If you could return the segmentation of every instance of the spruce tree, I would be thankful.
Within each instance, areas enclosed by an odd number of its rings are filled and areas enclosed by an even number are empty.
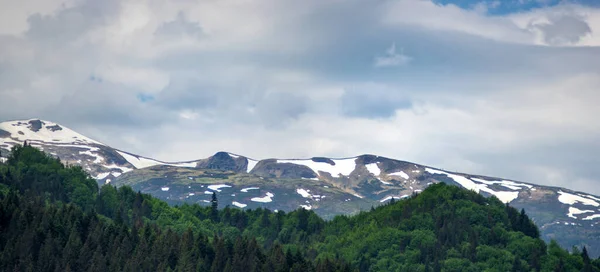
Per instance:
[[[217,220],[218,222],[218,200],[215,192],[213,192],[211,202],[211,219],[216,222]]]
[[[591,263],[587,250],[587,249],[584,245],[581,255],[583,259],[584,266],[582,271],[585,272],[592,272],[593,270]]]

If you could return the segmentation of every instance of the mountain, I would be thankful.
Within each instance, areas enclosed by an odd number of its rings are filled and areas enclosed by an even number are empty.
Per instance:
[[[397,201],[393,201],[353,216],[338,216],[326,221],[311,211],[300,209],[290,212],[255,209],[219,208],[219,201],[213,193],[212,205],[205,207],[197,204],[172,206],[150,195],[134,191],[128,186],[117,187],[106,185],[101,187],[79,167],[64,165],[57,159],[27,145],[13,148],[6,163],[0,163],[0,271],[230,271],[319,272],[438,271],[456,272],[471,271],[600,271],[600,259],[592,259],[585,248],[570,253],[554,242],[547,244],[539,238],[539,230],[524,211],[520,212],[495,198],[488,198],[467,189],[439,183],[427,187],[422,193]]]
[[[122,174],[136,169],[140,169],[157,165],[168,165],[186,167],[195,167],[198,162],[167,163],[133,154],[113,148],[84,136],[64,126],[54,123],[37,119],[18,121],[12,121],[0,123],[0,151],[6,155],[11,147],[17,144],[23,144],[25,140],[32,146],[58,157],[65,163],[80,165],[98,181],[108,183]]]
[[[109,183],[116,186],[129,185],[135,190],[151,194],[172,204],[191,203],[209,204],[213,192],[217,192],[220,202],[246,209],[262,207],[277,210],[290,211],[302,207],[313,211],[327,219],[339,214],[353,214],[387,202],[393,198],[400,199],[419,193],[432,184],[441,182],[469,189],[486,196],[494,196],[501,201],[519,209],[525,209],[540,229],[542,238],[546,240],[556,239],[562,247],[587,246],[591,255],[600,256],[600,197],[563,188],[545,186],[499,178],[453,172],[409,162],[372,155],[364,155],[348,158],[275,159],[255,160],[237,154],[219,152],[208,158],[193,161],[169,163],[140,156],[113,148],[77,133],[61,125],[46,121],[34,119],[0,123],[0,148],[4,157],[12,146],[26,141],[31,145],[57,157],[67,164],[80,165],[101,184]]]

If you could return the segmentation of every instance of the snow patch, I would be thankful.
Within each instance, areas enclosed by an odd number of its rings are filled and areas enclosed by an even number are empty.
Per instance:
[[[215,185],[211,185],[207,186],[207,188],[214,191],[220,192],[222,191],[218,189],[231,187],[233,186],[222,184],[217,184]]]
[[[593,215],[588,216],[584,218],[582,219],[584,220],[591,220],[596,218],[600,218],[600,214],[595,214]]]
[[[161,187],[161,190],[164,191],[169,191],[170,188],[168,187]]]
[[[299,206],[307,210],[311,210],[312,208],[312,206],[310,205],[301,205]]]
[[[388,176],[399,176],[405,179],[409,179],[409,177],[405,172],[401,171],[400,172],[390,173],[389,172]]]
[[[379,179],[378,179],[380,182],[386,185],[394,185],[392,183]]]
[[[266,203],[271,202],[272,202],[272,197],[274,197],[273,193],[267,192],[265,197],[256,197],[251,199],[251,201],[258,202]]]
[[[600,201],[600,198],[599,198],[589,195],[577,194],[583,197],[585,197],[590,198],[595,200]]]
[[[307,178],[301,177],[301,179],[306,180],[312,180],[317,181],[320,179],[316,178]]]
[[[568,212],[567,216],[572,218],[577,219],[576,215],[575,217],[574,215],[586,213],[592,212],[593,213],[595,211],[591,210],[580,210],[577,208],[573,207],[569,207],[569,214]]]
[[[362,196],[357,194],[353,194],[354,196],[362,199],[364,197]]]
[[[501,201],[504,203],[509,203],[515,199],[518,198],[519,192],[499,191],[494,191],[486,187],[481,187],[480,190],[491,194],[495,196]]]
[[[124,167],[125,166],[121,166],[114,164],[110,164],[112,165],[101,165],[102,167],[110,169],[119,169],[124,173],[134,170],[132,168]]]
[[[312,198],[310,193],[307,190],[303,189],[298,189],[295,191],[299,194],[304,198]]]
[[[497,184],[504,187],[514,190],[520,190],[524,188],[522,187],[526,187],[530,189],[534,187],[533,186],[528,184],[520,183],[515,182],[507,180],[493,181],[486,180],[478,178],[471,178],[472,180],[483,183],[488,185],[492,185]]]
[[[334,165],[324,162],[315,162],[311,160],[277,160],[277,163],[288,163],[307,166],[317,174],[320,172],[324,172],[328,173],[333,177],[347,176],[356,169],[356,158],[351,158],[347,159],[337,159],[331,160],[336,164]]]
[[[258,161],[250,159],[246,159],[248,160],[247,169],[246,173],[247,171],[247,173],[251,172],[258,162]]]
[[[110,176],[110,172],[105,172],[107,173],[100,173],[95,177],[94,178],[94,179],[98,179],[98,180],[106,178],[109,174]]]
[[[159,162],[141,157],[137,157],[120,151],[115,151],[118,153],[126,160],[136,168],[140,169],[162,164]]]
[[[247,206],[247,204],[240,203],[235,201],[234,201],[231,203],[235,206],[240,207],[238,208],[243,208]]]
[[[600,204],[597,202],[591,199],[576,195],[568,193],[562,191],[558,191],[559,195],[558,200],[562,203],[572,205],[578,202],[582,203],[582,204],[596,207],[600,206]]]
[[[389,196],[388,197],[384,197],[386,198],[380,200],[381,203],[388,201],[394,198],[395,199],[399,197]]]
[[[29,121],[33,121],[38,119],[6,122],[0,123],[0,129],[4,130],[12,134],[9,138],[22,142],[26,140],[29,141],[36,141],[46,143],[82,143],[103,145],[103,144],[79,134],[68,128],[60,125],[61,130],[52,130],[47,127],[54,127],[59,126],[55,123],[41,120],[42,124],[41,128],[37,131],[34,131],[29,128]]]
[[[166,165],[178,167],[193,168],[197,166],[197,162],[180,162],[176,163],[162,163]]]
[[[376,163],[372,163],[365,165],[368,171],[376,177],[378,177],[381,173],[381,171]]]
[[[409,195],[403,195],[399,197],[397,196],[388,196],[385,198],[380,200],[381,203],[391,200],[392,198],[397,199],[403,199],[409,197]],[[419,189],[418,191],[420,191]]]
[[[117,150],[116,152],[118,153],[126,160],[136,168],[139,169],[150,167],[158,165],[165,165],[179,167],[184,167],[191,168],[196,167],[197,162],[187,162],[169,163],[161,162],[151,159],[136,156]]]
[[[250,190],[256,190],[261,188],[257,187],[248,187],[250,188],[246,188],[239,190],[242,192],[246,193]]]
[[[92,153],[90,150],[86,150],[88,151],[80,151],[79,154],[86,155],[96,158],[95,159],[93,162],[93,163],[98,164],[105,160],[104,159],[103,157],[97,154]]]
[[[425,171],[432,174],[440,174],[445,175],[452,179],[463,187],[469,190],[472,190],[478,193],[481,191],[486,192],[495,196],[504,203],[509,203],[518,197],[519,192],[499,191],[495,191],[487,187],[488,184],[493,183],[490,181],[486,181],[481,184],[476,183],[469,179],[463,176],[448,173],[444,171],[427,168],[426,167]],[[511,183],[510,185],[516,184],[509,181],[499,181],[503,184]],[[523,186],[529,186],[524,184],[523,184]]]
[[[431,169],[426,167],[425,171],[432,174],[438,174],[445,175],[452,179],[463,187],[469,190],[473,190],[477,192],[479,192],[479,190],[478,185],[471,180],[468,179],[462,176],[448,173],[440,170]]]

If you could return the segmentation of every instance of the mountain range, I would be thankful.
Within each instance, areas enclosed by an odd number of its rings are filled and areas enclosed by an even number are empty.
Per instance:
[[[309,209],[328,219],[340,214],[354,214],[392,200],[410,197],[432,184],[442,182],[466,188],[487,196],[493,196],[513,207],[525,210],[540,229],[542,237],[546,240],[555,239],[562,247],[586,246],[592,256],[600,256],[600,197],[590,194],[567,189],[479,175],[453,172],[430,166],[373,155],[362,155],[348,158],[272,159],[255,160],[239,154],[219,152],[207,158],[181,162],[165,162],[137,155],[111,147],[80,134],[62,125],[38,119],[0,122],[0,160],[4,160],[14,145],[26,143],[59,158],[65,163],[80,166],[96,179],[99,184],[126,185],[142,192],[151,194],[172,204],[193,203],[209,205],[213,191],[218,195],[220,206],[229,205],[244,209],[263,207],[268,209],[290,211],[300,208]]]

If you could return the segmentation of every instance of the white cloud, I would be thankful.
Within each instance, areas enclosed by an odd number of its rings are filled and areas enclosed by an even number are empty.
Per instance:
[[[179,113],[180,118],[181,118],[189,120],[195,120],[199,115],[198,113],[190,110],[184,110]]]
[[[374,63],[374,67],[390,67],[403,66],[408,64],[412,59],[412,58],[404,54],[403,49],[400,49],[400,53],[396,52],[396,44],[394,43],[386,50],[386,54],[383,56],[376,57]]]
[[[498,41],[516,43],[532,44],[535,41],[533,36],[525,29],[520,28],[510,20],[504,17],[490,17],[477,10],[466,10],[452,4],[444,5],[438,5],[430,1],[410,0],[400,0],[398,1],[390,2],[383,17],[383,22],[391,25],[405,25],[417,27],[422,27],[426,29],[438,31],[447,31],[460,32]]]

